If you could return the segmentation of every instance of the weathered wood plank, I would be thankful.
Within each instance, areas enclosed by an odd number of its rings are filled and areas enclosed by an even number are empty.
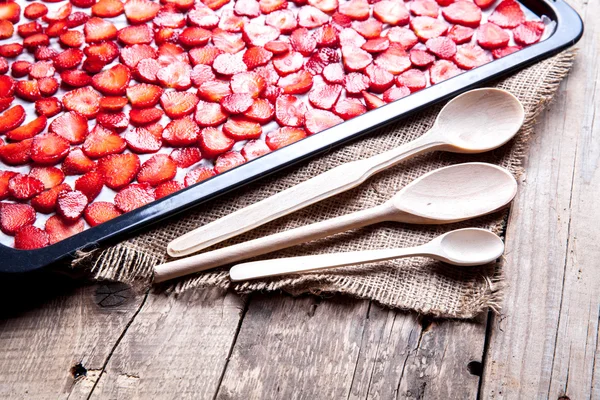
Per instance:
[[[531,148],[526,177],[517,196],[508,227],[506,273],[508,284],[503,309],[503,316],[497,319],[491,334],[482,387],[482,398],[558,398],[565,395],[573,399],[598,398],[598,323],[600,304],[600,271],[596,268],[600,254],[599,236],[600,206],[597,201],[600,185],[598,167],[600,160],[600,124],[594,118],[600,114],[598,95],[600,36],[597,21],[600,16],[600,3],[581,1],[578,7],[587,24],[574,70],[562,86],[557,100],[544,115]]]
[[[117,342],[143,300],[144,296],[137,296],[122,287],[117,287],[118,292],[111,294],[102,284],[77,287],[72,283],[66,284],[59,279],[47,278],[17,282],[2,288],[2,318],[0,322],[0,365],[0,399],[64,399],[73,394],[89,391]],[[76,380],[74,374],[88,374]],[[80,368],[73,368],[80,363]]]
[[[244,310],[244,304],[241,296],[216,289],[196,289],[179,296],[151,294],[116,348],[91,394],[91,399],[212,399],[216,391],[236,334],[239,322]]]

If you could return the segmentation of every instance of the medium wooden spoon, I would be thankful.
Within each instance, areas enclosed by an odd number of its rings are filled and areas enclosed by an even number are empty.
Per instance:
[[[373,175],[407,159],[426,152],[437,150],[459,153],[478,153],[496,149],[510,140],[519,131],[524,119],[524,109],[519,100],[507,91],[489,88],[469,91],[455,98],[441,110],[432,129],[414,141],[367,159],[346,163],[259,202],[239,210],[220,219],[191,231],[168,244],[167,251],[170,256],[177,257],[188,255],[240,234],[315,203],[358,186]]]
[[[439,236],[427,243],[416,247],[348,252],[266,260],[252,262],[235,265],[230,271],[230,278],[233,282],[256,279],[293,273],[304,272],[347,266],[407,257],[428,257],[454,265],[461,266],[472,266],[486,264],[495,260],[501,256],[504,251],[504,244],[498,236],[488,230],[476,228],[467,228],[448,232]]]
[[[159,282],[246,259],[360,227],[385,221],[393,221],[417,224],[440,224],[456,222],[488,214],[505,206],[513,199],[517,190],[517,182],[507,170],[491,164],[481,163],[465,163],[442,168],[425,174],[406,186],[384,204],[372,208],[238,244],[159,265],[154,270],[154,281]]]

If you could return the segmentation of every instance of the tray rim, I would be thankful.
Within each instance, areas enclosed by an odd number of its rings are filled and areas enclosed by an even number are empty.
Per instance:
[[[555,54],[575,44],[583,34],[583,23],[578,13],[563,0],[517,0],[538,15],[545,14],[557,23],[555,30],[547,39],[522,50],[469,71],[354,118],[324,131],[249,162],[137,209],[49,246],[34,250],[18,250],[0,243],[0,259],[9,261],[0,262],[0,273],[7,274],[22,273],[35,271],[61,260],[73,258],[77,251],[88,251],[97,248],[99,244],[117,240],[125,235],[141,230],[221,195],[322,153],[356,139],[388,124],[397,121],[436,103],[443,101]]]

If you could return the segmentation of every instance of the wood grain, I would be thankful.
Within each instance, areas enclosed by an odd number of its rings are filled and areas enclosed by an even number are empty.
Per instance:
[[[526,165],[527,173],[511,215],[507,235],[507,259],[506,274],[508,281],[502,316],[495,319],[491,335],[482,388],[482,397],[491,399],[544,398],[556,399],[565,395],[572,399],[598,398],[600,394],[598,387],[598,324],[600,305],[600,272],[597,267],[600,255],[599,236],[600,205],[597,200],[600,187],[598,167],[600,160],[600,123],[595,119],[600,113],[598,97],[600,74],[600,31],[596,23],[600,17],[600,3],[579,1],[575,3],[586,23],[586,31],[580,45],[581,51],[571,74],[562,85],[557,100],[543,116]]]

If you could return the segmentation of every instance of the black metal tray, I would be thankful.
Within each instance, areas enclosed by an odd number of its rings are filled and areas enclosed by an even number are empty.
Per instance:
[[[583,34],[583,24],[578,14],[562,0],[521,0],[523,5],[539,16],[545,15],[557,24],[554,31],[547,39],[517,52],[432,86],[343,123],[264,156],[128,213],[47,247],[35,250],[19,250],[0,244],[0,273],[16,273],[34,271],[62,259],[72,257],[77,250],[88,250],[110,240],[124,239],[135,231],[223,194],[229,191],[342,144],[433,104],[449,98],[555,54],[577,42]]]

